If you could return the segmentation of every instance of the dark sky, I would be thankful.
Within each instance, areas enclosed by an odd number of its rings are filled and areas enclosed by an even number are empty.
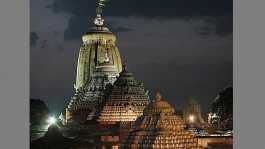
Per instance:
[[[175,108],[180,109],[187,98],[192,97],[199,101],[202,105],[203,111],[207,111],[209,103],[217,94],[221,90],[228,85],[232,85],[233,79],[233,0],[221,0],[217,1],[209,0],[109,0],[106,8],[103,13],[105,22],[110,29],[116,34],[118,39],[117,43],[123,60],[127,65],[129,71],[133,72],[136,78],[144,83],[146,88],[150,90],[153,96],[155,90],[161,90],[163,97],[169,101]],[[79,48],[81,44],[81,37],[93,24],[93,18],[95,15],[95,0],[31,0],[30,12],[31,48],[30,58],[31,76],[31,83],[30,92],[31,98],[39,98],[45,101],[53,112],[59,112],[67,102],[73,94],[73,85],[75,81],[76,70]]]

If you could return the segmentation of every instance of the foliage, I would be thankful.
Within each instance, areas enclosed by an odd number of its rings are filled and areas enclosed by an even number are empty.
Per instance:
[[[219,93],[213,102],[212,102],[210,111],[218,116],[216,120],[216,116],[213,121],[215,121],[220,129],[229,130],[233,129],[233,88],[231,87],[227,87]]]
[[[46,121],[48,117],[49,111],[47,106],[42,100],[38,99],[30,99],[30,123],[31,125],[35,125],[44,124]]]

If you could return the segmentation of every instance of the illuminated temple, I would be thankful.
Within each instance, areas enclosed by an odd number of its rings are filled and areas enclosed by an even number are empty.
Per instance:
[[[82,36],[82,44],[79,51],[77,67],[76,81],[74,85],[75,90],[74,94],[66,105],[61,115],[60,132],[60,138],[71,138],[72,140],[70,145],[71,149],[196,149],[207,148],[210,143],[232,144],[232,136],[200,136],[187,129],[190,122],[195,123],[199,126],[204,122],[199,104],[193,100],[189,100],[183,111],[183,118],[176,114],[175,109],[157,93],[155,100],[150,102],[148,92],[144,87],[143,83],[135,79],[132,73],[127,70],[126,66],[122,66],[120,54],[116,44],[116,37],[108,28],[104,26],[102,15],[102,9],[105,5],[105,0],[97,0],[97,6],[96,17],[94,21],[95,26],[89,29],[89,31]],[[48,137],[43,137],[49,141],[52,147],[54,142]]]
[[[184,129],[185,125],[181,117],[177,116],[173,107],[169,103],[162,99],[160,94],[157,92],[156,99],[152,102],[146,107],[142,116],[138,118],[133,126],[132,130],[124,141],[122,142],[121,147],[123,149],[142,149],[146,148],[167,149],[199,149],[198,143],[198,139],[193,134],[188,131]]]
[[[200,125],[204,123],[205,123],[205,122],[202,116],[201,111],[201,107],[199,103],[194,99],[190,98],[190,100],[189,98],[185,104],[183,111],[183,117],[186,124],[189,124]]]
[[[145,89],[143,85],[143,83],[139,82],[134,78],[132,73],[128,72],[125,66],[124,66],[123,70],[120,74],[120,75],[113,85],[111,89],[110,95],[108,97],[102,111],[101,110],[100,115],[98,121],[103,124],[114,124],[118,122],[130,122],[135,121],[138,117],[142,115],[144,109],[149,102],[149,98],[148,93]]]
[[[103,26],[103,21],[104,21],[101,17],[101,12],[96,12],[98,13],[94,21],[95,27],[92,27],[82,38],[83,43],[80,48],[77,67],[77,73],[75,87],[75,95],[71,99],[69,103],[65,108],[64,114],[64,123],[67,124],[74,122],[83,123],[89,120],[95,119],[98,115],[105,97],[104,98],[106,88],[114,83],[119,75],[122,69],[120,54],[118,49],[116,45],[116,37],[108,28]]]

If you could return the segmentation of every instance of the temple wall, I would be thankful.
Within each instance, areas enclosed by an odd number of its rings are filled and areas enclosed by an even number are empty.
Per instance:
[[[107,53],[109,61],[108,60],[108,65],[112,65],[114,67],[114,71],[118,74],[121,72],[122,68],[121,59],[119,51],[115,44],[116,38],[112,33],[104,33],[97,32],[93,33],[86,34],[82,37],[83,43],[83,44],[80,49],[79,54],[77,68],[77,72],[76,79],[75,88],[78,89],[84,86],[91,77],[93,75],[95,67],[100,64],[105,65],[104,61],[106,53],[106,51],[108,51]],[[103,71],[102,74],[108,73]]]
[[[233,144],[233,137],[231,136],[204,136],[200,137],[196,137],[198,138],[198,142],[199,146],[203,146],[201,147],[206,148],[208,144],[214,143],[219,144]]]

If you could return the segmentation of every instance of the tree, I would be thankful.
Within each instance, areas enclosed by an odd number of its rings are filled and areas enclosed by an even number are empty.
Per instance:
[[[210,109],[211,114],[215,115],[210,121],[213,125],[217,125],[217,128],[221,130],[232,130],[233,128],[233,89],[230,85],[229,87],[227,87],[220,92],[212,103]]]
[[[33,125],[40,125],[46,123],[47,117],[48,119],[49,110],[47,106],[42,100],[38,99],[30,99],[30,124]]]

